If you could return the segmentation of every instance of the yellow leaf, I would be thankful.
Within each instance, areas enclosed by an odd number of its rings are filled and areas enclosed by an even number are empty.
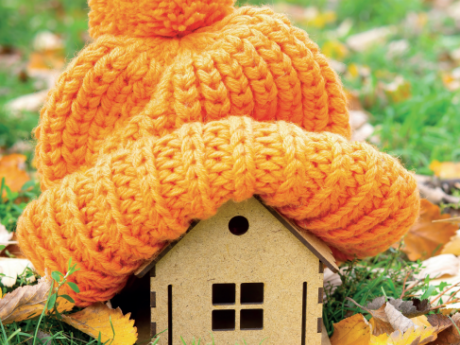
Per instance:
[[[353,78],[356,78],[360,75],[359,70],[359,66],[353,63],[348,66],[348,71],[349,75]]]
[[[134,320],[130,320],[130,313],[124,316],[119,308],[115,309],[110,308],[102,303],[97,303],[86,308],[79,312],[69,315],[63,315],[63,321],[77,329],[97,339],[98,339],[100,333],[102,343],[109,341],[111,345],[133,345],[137,340],[137,329],[134,325]],[[112,324],[115,331],[115,337],[113,340],[113,335]]]
[[[353,316],[343,320],[336,324],[334,324],[334,333],[330,340],[332,345],[368,345],[371,338],[371,332],[369,324],[362,314],[357,314]]]
[[[5,295],[0,300],[0,318],[4,324],[26,320],[37,316],[41,314],[46,303],[52,283],[52,280],[48,278],[41,278],[38,284],[33,286],[24,286],[14,290],[14,291]],[[63,298],[59,298],[56,303],[60,312],[68,311],[72,309],[74,305]]]
[[[26,156],[19,154],[13,154],[1,157],[0,158],[0,183],[3,177],[5,180],[5,184],[13,191],[19,191],[24,184],[25,183],[30,180],[30,178],[25,170]],[[4,196],[6,193],[4,191]]]
[[[448,162],[440,162],[435,160],[430,164],[429,168],[433,171],[435,175],[443,179],[453,179],[460,178],[460,163]]]
[[[411,328],[404,333],[404,334],[400,331],[396,331],[389,335],[385,334],[381,334],[379,337],[372,336],[370,341],[370,345],[410,345],[424,345],[436,340],[436,335],[433,328],[425,328],[421,327],[416,329]]]
[[[460,237],[459,235],[455,235],[457,236],[452,237],[450,241],[445,245],[441,253],[442,254],[452,254],[458,256],[460,255]]]
[[[431,203],[425,199],[421,199],[421,207],[420,216],[416,224],[413,225],[404,240],[405,245],[402,249],[408,256],[409,259],[413,261],[420,259],[424,260],[440,253],[443,249],[444,244],[448,243],[456,233],[458,226],[448,223],[441,222],[437,223],[431,222],[434,220],[450,218],[450,214],[445,214],[441,215],[439,207]]]
[[[347,56],[349,52],[346,46],[340,42],[338,41],[328,41],[323,44],[323,45],[321,50],[323,54],[329,58],[330,58],[341,61]]]
[[[400,76],[397,76],[393,82],[386,84],[381,82],[381,87],[387,96],[392,102],[397,103],[408,99],[412,96],[411,89],[411,83]]]
[[[428,328],[432,326],[428,321],[427,317],[424,315],[422,315],[411,319],[412,322],[417,326],[423,327],[424,328]]]

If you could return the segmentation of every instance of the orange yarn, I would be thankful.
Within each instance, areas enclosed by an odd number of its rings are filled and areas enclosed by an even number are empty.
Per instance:
[[[42,112],[37,137],[36,159],[44,193],[27,207],[18,224],[18,236],[21,248],[42,275],[46,269],[64,271],[70,257],[82,269],[72,277],[83,292],[72,296],[80,306],[109,299],[122,288],[130,274],[168,242],[183,235],[192,219],[204,219],[215,214],[218,208],[229,199],[242,201],[258,193],[267,203],[326,241],[340,258],[363,257],[383,251],[404,234],[416,218],[419,204],[414,178],[394,159],[363,143],[352,143],[345,140],[350,134],[345,99],[339,80],[317,48],[302,31],[291,26],[286,18],[267,9],[245,8],[227,10],[231,1],[178,1],[92,0],[91,31],[98,39],[79,54],[59,80]],[[215,5],[220,3],[224,19],[213,16]],[[161,37],[157,35],[181,35],[198,29],[184,37]],[[165,3],[174,11],[166,16]],[[197,29],[197,25],[211,25]]]
[[[138,37],[149,37],[153,35],[171,37],[188,34],[201,27],[208,26],[220,20],[234,10],[232,6],[234,0],[110,0],[90,0],[89,3],[92,9],[90,13],[90,33],[93,38],[104,34],[127,35]]]

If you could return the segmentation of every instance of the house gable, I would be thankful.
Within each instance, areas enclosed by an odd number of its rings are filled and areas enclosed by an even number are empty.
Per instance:
[[[314,235],[299,227],[293,222],[282,215],[273,208],[264,204],[259,197],[255,196],[249,200],[256,200],[265,209],[259,208],[261,214],[268,211],[271,214],[305,246],[325,265],[333,272],[337,273],[339,270],[331,251],[328,246]],[[158,254],[158,255],[145,263],[136,271],[135,276],[142,277],[146,274],[177,244],[192,230],[201,222],[199,221],[194,221],[189,228],[184,236],[180,239],[165,246]],[[219,210],[215,217],[220,214],[221,210]],[[246,205],[247,201],[240,204]]]

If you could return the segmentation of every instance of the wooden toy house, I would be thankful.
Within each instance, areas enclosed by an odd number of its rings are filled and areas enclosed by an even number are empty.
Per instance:
[[[139,269],[136,275],[141,276],[149,272],[151,276],[151,335],[166,331],[160,335],[159,345],[182,345],[181,337],[189,344],[194,339],[201,338],[203,344],[211,343],[213,336],[216,344],[259,344],[264,340],[263,344],[321,345],[323,285],[323,263],[333,271],[338,270],[330,250],[324,243],[314,236],[302,230],[256,198],[239,203],[229,202],[220,208],[214,217],[193,224],[182,239],[167,246],[156,258]]]

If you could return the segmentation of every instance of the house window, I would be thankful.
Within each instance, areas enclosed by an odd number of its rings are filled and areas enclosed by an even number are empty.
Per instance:
[[[236,285],[234,284],[214,284],[213,286],[212,301],[213,305],[228,305],[235,304],[236,296]]]
[[[248,231],[249,227],[249,224],[248,219],[242,216],[234,216],[229,222],[228,226],[231,233],[235,235],[240,236],[244,234]]]
[[[237,326],[241,330],[262,330],[263,326],[264,312],[262,308],[254,308],[254,305],[263,304],[264,300],[264,283],[244,283],[240,285],[239,298],[236,295],[236,284],[213,284],[212,289],[212,304],[215,306],[234,305],[233,309],[214,309],[212,312],[212,331],[231,331],[235,330]],[[239,312],[240,320],[240,324],[236,325],[236,312]]]

